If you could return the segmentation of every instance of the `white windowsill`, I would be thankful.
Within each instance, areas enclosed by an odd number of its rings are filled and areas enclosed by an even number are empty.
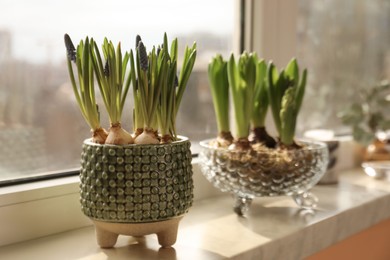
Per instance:
[[[0,188],[0,228],[1,232],[0,241],[0,246],[16,243],[79,228],[92,225],[88,218],[83,215],[80,209],[79,198],[79,176],[71,176],[52,180],[42,181]],[[195,185],[194,194],[195,200],[198,200],[222,194],[217,190],[201,175],[196,157],[193,161],[194,181]]]
[[[97,246],[93,227],[89,226],[66,232],[42,238],[8,246],[0,247],[0,259],[108,259],[112,257],[116,259],[156,259],[160,257],[168,259],[223,259],[227,258],[242,259],[302,259],[382,221],[390,218],[390,182],[375,180],[365,175],[361,169],[341,172],[339,185],[316,186],[312,191],[320,198],[319,206],[314,215],[303,215],[290,197],[260,198],[255,199],[248,217],[244,218],[237,217],[232,211],[233,199],[228,195],[215,196],[211,198],[196,200],[190,211],[183,219],[180,225],[177,241],[173,249],[165,250],[159,248],[155,234],[142,238],[136,238],[120,236],[115,249],[101,249]]]

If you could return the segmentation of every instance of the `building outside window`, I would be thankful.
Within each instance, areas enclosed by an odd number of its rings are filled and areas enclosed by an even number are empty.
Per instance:
[[[148,48],[162,43],[164,31],[167,33],[170,41],[177,37],[179,42],[179,60],[184,52],[185,46],[197,41],[198,53],[195,67],[187,87],[177,121],[178,132],[189,137],[193,141],[194,153],[198,141],[216,133],[216,126],[207,77],[207,65],[212,56],[219,52],[226,57],[232,51],[234,19],[233,0],[223,1],[179,1],[175,0],[163,1],[112,1],[108,5],[106,1],[65,1],[57,2],[41,0],[16,2],[1,0],[2,12],[0,26],[0,123],[0,182],[28,177],[65,172],[78,168],[83,139],[89,138],[89,129],[77,107],[68,75],[63,35],[68,33],[76,44],[86,36],[93,37],[100,44],[106,36],[116,44],[121,40],[123,50],[135,49],[135,35],[140,34]],[[128,97],[121,123],[132,132],[132,97]],[[102,103],[101,105],[102,125],[108,126],[108,120]]]

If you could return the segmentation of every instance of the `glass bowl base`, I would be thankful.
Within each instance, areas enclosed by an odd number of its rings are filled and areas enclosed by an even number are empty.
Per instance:
[[[318,198],[312,193],[308,191],[305,192],[291,195],[291,197],[294,201],[299,207],[300,209],[307,210],[314,210],[317,206],[318,202]],[[246,216],[248,212],[250,209],[254,197],[250,196],[234,195],[235,200],[233,208],[233,211],[239,216]]]

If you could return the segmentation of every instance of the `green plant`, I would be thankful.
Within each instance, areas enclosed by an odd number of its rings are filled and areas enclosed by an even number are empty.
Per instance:
[[[221,55],[214,57],[209,64],[208,73],[219,133],[216,142],[217,146],[240,150],[251,150],[255,144],[261,144],[256,149],[261,147],[274,148],[280,147],[291,148],[299,147],[294,140],[297,116],[302,103],[306,85],[307,69],[304,70],[300,79],[299,68],[296,59],[292,59],[284,70],[279,73],[274,64],[270,61],[268,68],[264,59],[259,59],[255,53],[242,52],[236,63],[233,53],[230,57],[228,62],[224,61]],[[269,135],[266,129],[265,120],[270,105],[274,120],[279,136],[279,142]],[[233,143],[230,147],[231,137],[229,123],[229,89],[232,96],[235,120],[236,131]]]
[[[263,59],[258,61],[256,71],[256,81],[254,94],[254,98],[253,109],[251,119],[252,133],[253,131],[252,139],[252,143],[259,143],[265,145],[266,147],[273,148],[277,145],[275,139],[270,136],[266,130],[265,121],[268,110],[269,104],[269,99],[267,91],[266,81],[266,77],[267,67],[266,63]]]
[[[94,86],[93,67],[90,54],[91,42],[88,37],[83,41],[81,40],[76,50],[68,34],[65,34],[64,39],[67,52],[67,63],[69,75],[77,103],[84,118],[90,127],[92,132],[92,141],[101,144],[105,143],[108,134],[105,129],[101,127],[100,123],[99,112],[96,102]],[[78,81],[76,81],[73,70],[72,62],[75,64],[78,74]]]
[[[244,52],[239,58],[237,64],[233,54],[230,57],[228,64],[228,79],[231,90],[234,108],[236,125],[236,137],[232,149],[236,149],[241,150],[250,149],[249,141],[248,139],[250,128],[250,122],[253,109],[253,102],[256,80],[257,58],[257,54]]]
[[[338,113],[338,117],[342,120],[342,123],[351,127],[354,140],[366,146],[374,140],[378,131],[385,131],[390,129],[390,118],[389,114],[390,102],[390,85],[388,81],[383,81],[368,89],[361,89],[359,92],[359,100],[352,103],[342,111]]]
[[[300,79],[299,67],[295,58],[288,63],[288,64],[285,70],[281,70],[280,74],[272,62],[269,63],[267,71],[267,87],[271,109],[275,125],[278,132],[281,145],[288,148],[298,147],[294,140],[297,118],[303,99],[306,83],[307,71],[305,68]]]
[[[217,121],[218,132],[217,143],[218,146],[225,147],[229,146],[233,141],[233,137],[231,133],[229,122],[229,86],[227,68],[227,62],[222,59],[224,58],[220,55],[216,55],[211,61],[208,66],[208,76],[210,84],[213,103]]]
[[[178,80],[176,74],[177,68],[178,46],[177,39],[174,39],[171,44],[171,49],[169,50],[167,35],[164,33],[164,41],[162,46],[153,47],[152,51],[148,54],[140,36],[137,36],[136,42],[137,48],[135,63],[133,60],[133,55],[130,54],[131,63],[136,64],[137,74],[133,73],[132,78],[133,84],[136,91],[134,95],[136,99],[135,106],[135,122],[137,129],[141,129],[140,125],[143,121],[143,132],[136,137],[135,142],[139,144],[156,143],[160,141],[156,131],[159,128],[161,132],[161,142],[166,143],[176,139],[176,118],[181,101],[196,59],[196,43],[190,48],[186,46],[182,68]]]
[[[122,56],[121,43],[118,43],[116,50],[112,42],[105,38],[102,46],[103,56],[104,54],[105,63],[103,66],[103,60],[96,42],[91,39],[91,50],[90,54],[92,58],[94,70],[102,98],[110,119],[110,124],[109,133],[105,143],[108,144],[130,144],[134,142],[133,138],[130,133],[129,133],[121,127],[121,119],[122,113],[130,85],[131,76],[126,76],[129,62],[129,53],[127,52]]]
[[[81,41],[76,50],[69,36],[65,34],[65,44],[67,51],[68,70],[77,102],[85,119],[92,129],[94,142],[121,145],[134,143],[139,144],[152,144],[161,142],[166,143],[177,140],[176,129],[176,118],[180,104],[196,59],[196,43],[191,47],[185,47],[184,59],[179,78],[176,74],[177,68],[178,44],[176,39],[172,42],[170,52],[169,51],[167,35],[165,34],[162,46],[154,47],[148,55],[140,36],[136,36],[136,58],[132,50],[123,54],[120,42],[115,49],[112,42],[105,38],[102,47],[103,56],[101,56],[100,51],[95,41],[86,37],[86,41]],[[121,118],[131,84],[133,87],[134,108],[133,110],[134,137],[121,127]],[[96,103],[94,84],[96,78],[102,99],[110,119],[110,128],[108,134],[100,125],[99,112]],[[79,81],[77,85],[73,70],[72,62],[76,63]]]

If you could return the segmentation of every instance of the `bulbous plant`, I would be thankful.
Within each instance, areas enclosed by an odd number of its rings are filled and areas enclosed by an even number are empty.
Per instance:
[[[209,80],[210,84],[217,121],[218,130],[219,132],[215,143],[219,147],[227,147],[233,143],[233,138],[230,130],[229,121],[229,90],[231,90],[233,101],[235,115],[236,129],[236,139],[230,149],[251,150],[248,137],[252,129],[251,143],[264,145],[271,148],[275,147],[276,142],[267,132],[265,126],[265,119],[269,105],[266,84],[266,73],[267,67],[264,60],[258,58],[256,54],[244,52],[239,58],[237,64],[233,55],[230,56],[229,62],[224,61],[221,55],[214,57],[209,64],[208,71]]]
[[[257,62],[256,79],[254,98],[253,109],[251,120],[252,131],[251,142],[254,144],[260,144],[264,145],[269,148],[276,148],[276,142],[274,138],[269,135],[266,129],[265,122],[266,116],[268,111],[269,103],[269,99],[267,89],[267,83],[266,78],[267,66],[265,61],[262,59]]]
[[[272,62],[269,63],[267,71],[267,87],[270,104],[275,125],[279,135],[280,146],[288,149],[300,147],[294,140],[295,131],[298,113],[301,107],[305,90],[307,73],[307,69],[304,69],[300,80],[299,67],[295,58],[288,63],[288,64],[285,70],[281,70],[280,74]]]
[[[81,40],[76,50],[68,34],[65,34],[64,39],[67,52],[67,62],[69,74],[75,97],[81,112],[84,118],[90,127],[92,134],[92,142],[104,144],[108,135],[107,131],[101,127],[98,107],[96,103],[95,92],[94,87],[93,66],[90,53],[92,39],[91,42],[88,37],[83,41]],[[74,63],[78,72],[78,80],[76,81],[73,69]]]
[[[304,69],[301,78],[298,64],[295,58],[288,63],[286,70],[282,69],[280,73],[272,62],[267,65],[263,59],[259,59],[255,53],[243,52],[236,63],[233,53],[228,62],[224,61],[221,55],[214,57],[209,64],[208,73],[219,133],[216,142],[217,147],[227,147],[232,141],[229,124],[229,89],[231,92],[235,117],[236,135],[233,143],[229,148],[235,150],[250,150],[255,147],[259,149],[268,148],[296,148],[300,147],[294,140],[297,117],[302,103],[306,84],[307,70]],[[265,119],[270,105],[278,136],[278,141],[268,134],[265,124]],[[248,140],[251,129],[252,134]]]
[[[152,49],[148,54],[140,36],[136,36],[136,54],[131,50],[122,54],[120,42],[115,49],[112,42],[105,38],[102,47],[103,56],[101,56],[99,48],[93,38],[87,38],[78,45],[76,50],[68,34],[64,35],[67,52],[68,70],[77,102],[83,115],[93,132],[93,142],[119,145],[132,144],[147,144],[168,143],[177,140],[176,127],[176,118],[179,110],[180,104],[196,59],[196,43],[191,47],[186,47],[182,66],[179,77],[177,77],[177,69],[178,47],[177,39],[173,40],[169,50],[167,34],[164,34],[164,41],[162,45]],[[134,109],[133,114],[134,136],[121,127],[121,118],[130,85],[133,86]],[[110,126],[108,134],[100,125],[99,113],[95,95],[94,84],[96,78],[102,98],[110,119]],[[72,63],[76,63],[79,83],[77,83],[74,75]]]
[[[116,50],[112,42],[105,38],[102,47],[105,63],[103,66],[103,61],[98,47],[95,41],[91,40],[91,44],[93,47],[90,54],[92,58],[95,73],[96,77],[104,103],[110,119],[110,124],[109,133],[105,142],[107,144],[112,144],[121,145],[135,143],[130,133],[123,129],[121,125],[121,118],[126,98],[130,85],[130,76],[126,77],[129,61],[129,54],[127,51],[122,57],[121,44],[118,43]]]
[[[250,122],[253,109],[253,99],[255,90],[257,63],[257,54],[244,52],[239,58],[238,63],[236,63],[233,53],[230,57],[228,64],[228,79],[231,89],[232,96],[235,115],[236,127],[236,136],[234,142],[229,148],[235,150],[247,150],[251,149],[249,141]]]
[[[148,54],[140,36],[137,36],[136,42],[137,48],[135,63],[132,53],[130,54],[131,64],[136,63],[137,73],[132,72],[132,79],[134,87],[134,97],[135,101],[134,120],[137,131],[136,144],[145,144],[160,143],[160,138],[162,143],[168,143],[176,140],[176,118],[183,94],[196,59],[196,43],[191,47],[186,47],[184,57],[182,68],[178,79],[176,74],[177,68],[178,47],[176,39],[172,41],[170,51],[169,49],[167,36],[165,33],[163,44],[157,48],[153,47],[152,51]],[[157,128],[161,133],[161,138],[157,134]]]
[[[227,70],[227,62],[222,59],[224,58],[220,55],[218,55],[212,59],[208,66],[208,75],[213,101],[213,103],[217,121],[218,132],[219,132],[215,143],[217,147],[227,147],[233,143],[233,137],[231,133],[229,122],[229,86]]]

